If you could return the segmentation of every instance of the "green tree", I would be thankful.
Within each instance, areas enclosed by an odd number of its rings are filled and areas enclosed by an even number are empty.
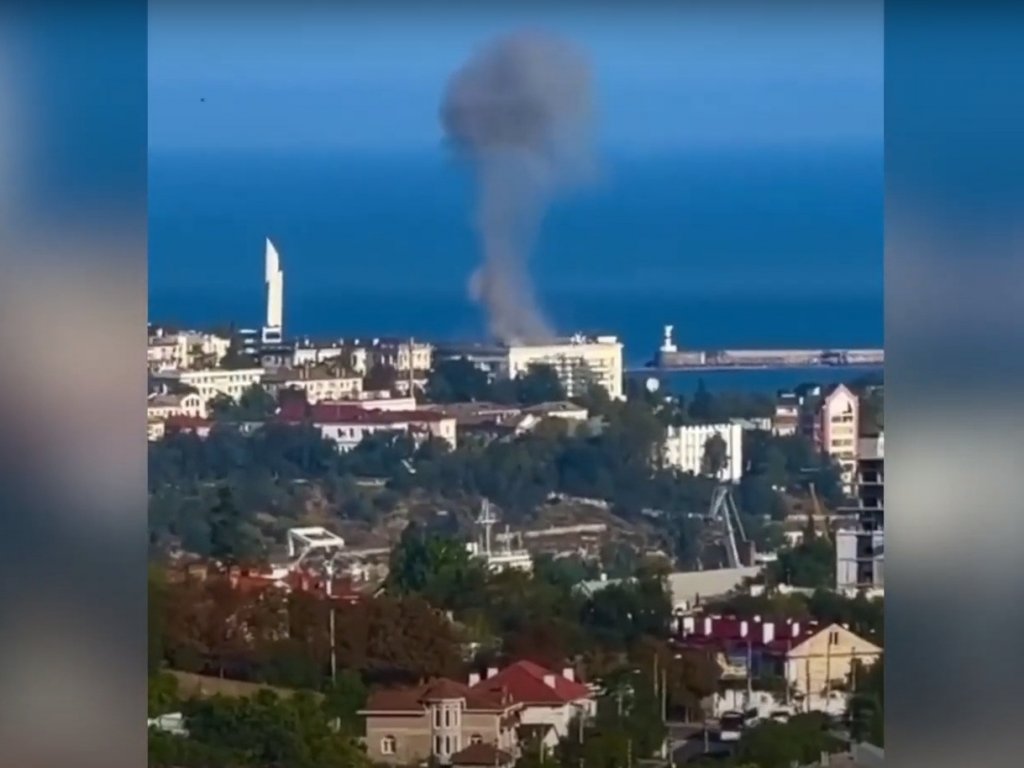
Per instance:
[[[543,364],[532,364],[526,373],[521,375],[514,380],[516,401],[522,405],[532,405],[547,402],[564,401],[566,394],[556,371],[551,365]]]
[[[210,513],[210,557],[228,563],[235,563],[252,559],[259,551],[259,546],[250,532],[244,514],[233,500],[231,490],[222,486],[217,492],[217,501]]]
[[[705,440],[701,465],[702,473],[711,477],[718,478],[721,474],[726,465],[728,456],[728,448],[725,440],[717,431]]]
[[[485,400],[490,397],[490,384],[488,374],[466,358],[442,359],[436,363],[428,376],[425,395],[430,402],[440,403],[473,402]]]
[[[354,735],[361,731],[361,721],[357,713],[365,705],[367,697],[367,689],[358,673],[354,670],[347,669],[339,671],[336,681],[329,685],[325,693],[324,708],[329,718],[336,719],[347,733]]]
[[[394,367],[386,364],[376,364],[369,369],[364,378],[363,386],[366,391],[390,391],[394,389],[398,378],[398,373]]]

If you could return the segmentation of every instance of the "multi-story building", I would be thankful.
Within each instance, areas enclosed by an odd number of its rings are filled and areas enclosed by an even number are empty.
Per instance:
[[[201,367],[212,367],[218,365],[227,354],[231,339],[215,334],[196,331],[185,331],[171,332],[159,327],[150,327],[147,346],[147,367],[152,372],[167,370],[183,370]]]
[[[507,361],[504,373],[512,378],[528,373],[531,367],[538,364],[550,365],[555,371],[568,397],[577,397],[583,395],[593,386],[601,386],[612,399],[623,399],[623,344],[614,336],[587,337],[578,334],[570,338],[546,344],[514,345],[507,347]]]
[[[698,475],[703,474],[705,469],[705,453],[709,439],[716,435],[721,438],[725,446],[725,456],[717,475],[717,480],[729,482],[739,482],[743,474],[743,426],[737,423],[670,426],[666,429],[666,438],[664,444],[664,461],[666,465],[691,474]]]
[[[797,433],[800,426],[800,399],[796,393],[782,391],[777,394],[775,412],[772,421],[772,432],[777,436],[789,436]]]
[[[176,379],[182,384],[190,387],[198,393],[205,403],[219,395],[224,395],[238,400],[245,391],[255,385],[261,384],[265,372],[264,368],[250,368],[246,369],[208,369],[192,371],[182,371]]]
[[[443,440],[454,450],[457,445],[456,419],[435,411],[370,409],[353,402],[323,402],[312,404],[291,400],[282,403],[277,418],[284,423],[310,423],[318,429],[325,438],[334,442],[339,451],[345,452],[354,448],[368,436],[380,432],[400,432],[410,435],[418,442],[432,438]]]
[[[559,673],[523,659],[502,669],[490,666],[483,677],[478,673],[471,673],[469,680],[470,689],[495,695],[506,690],[513,701],[521,706],[519,719],[524,730],[528,729],[535,733],[540,744],[549,749],[555,747],[560,740],[568,736],[571,725],[576,717],[589,718],[596,714],[596,697],[586,685],[576,680],[574,670],[568,666]]]
[[[833,458],[839,466],[843,491],[848,495],[852,495],[856,468],[860,421],[859,416],[860,405],[858,396],[843,384],[836,384],[826,387],[815,385],[805,385],[792,392],[779,392],[776,403],[776,412],[773,422],[773,431],[778,435],[801,434],[813,443],[816,449]]]
[[[207,414],[206,401],[196,392],[189,392],[185,393],[153,393],[147,399],[147,419],[163,420],[171,416],[186,416],[206,418]]]
[[[731,617],[690,615],[680,618],[677,646],[707,652],[715,658],[722,672],[723,681],[751,679],[751,689],[760,689],[762,681],[784,679],[788,693],[783,692],[772,706],[782,705],[782,699],[789,699],[799,710],[841,712],[845,710],[846,692],[855,687],[855,664],[870,666],[881,656],[882,648],[839,624],[823,624],[793,620],[777,621],[748,620]],[[726,697],[718,697],[727,709],[735,708],[737,702]]]
[[[584,394],[594,385],[604,388],[612,399],[623,399],[623,344],[614,336],[601,336],[591,337],[578,334],[571,337],[553,341],[549,343],[509,345],[490,344],[449,345],[437,350],[437,359],[465,359],[494,378],[519,376],[529,372],[531,366],[539,364],[550,365],[556,372],[568,397],[576,397]]]
[[[507,691],[476,688],[442,677],[420,686],[379,690],[371,693],[361,714],[365,719],[365,743],[368,756],[373,763],[393,765],[410,765],[432,760],[442,765],[488,765],[510,768],[519,756],[518,728],[522,706],[514,701]]]
[[[308,402],[313,403],[324,401],[349,399],[358,396],[363,390],[363,377],[333,370],[328,366],[314,367],[307,365],[296,369],[283,369],[266,375],[263,380],[264,387],[273,394],[286,389],[297,389],[305,392]]]
[[[366,347],[368,367],[383,366],[392,368],[400,374],[409,374],[410,366],[413,373],[426,374],[433,367],[433,345],[408,339],[373,339]]]
[[[884,433],[874,437],[861,438],[859,443],[857,471],[855,479],[857,506],[845,511],[856,514],[856,520],[853,524],[839,528],[835,533],[836,553],[836,590],[845,593],[884,591]]]

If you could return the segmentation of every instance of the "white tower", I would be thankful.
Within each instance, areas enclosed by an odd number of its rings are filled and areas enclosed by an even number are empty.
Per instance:
[[[266,304],[266,317],[265,324],[262,330],[262,341],[266,344],[280,343],[282,339],[283,297],[283,271],[280,265],[280,257],[272,241],[268,237],[266,241],[265,266]]]

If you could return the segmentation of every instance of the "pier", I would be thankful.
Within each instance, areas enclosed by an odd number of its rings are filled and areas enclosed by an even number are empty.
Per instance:
[[[664,340],[649,368],[675,371],[698,370],[708,371],[719,370],[744,370],[831,367],[876,367],[884,365],[884,350],[868,348],[790,349],[731,349],[709,350],[679,350],[672,339],[673,325],[665,326]]]

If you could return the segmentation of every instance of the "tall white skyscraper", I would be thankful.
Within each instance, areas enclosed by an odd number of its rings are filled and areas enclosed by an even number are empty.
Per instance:
[[[266,300],[266,317],[265,324],[262,330],[262,341],[267,344],[278,343],[282,342],[283,296],[283,272],[281,268],[279,255],[271,240],[267,238],[266,243],[265,266]]]

